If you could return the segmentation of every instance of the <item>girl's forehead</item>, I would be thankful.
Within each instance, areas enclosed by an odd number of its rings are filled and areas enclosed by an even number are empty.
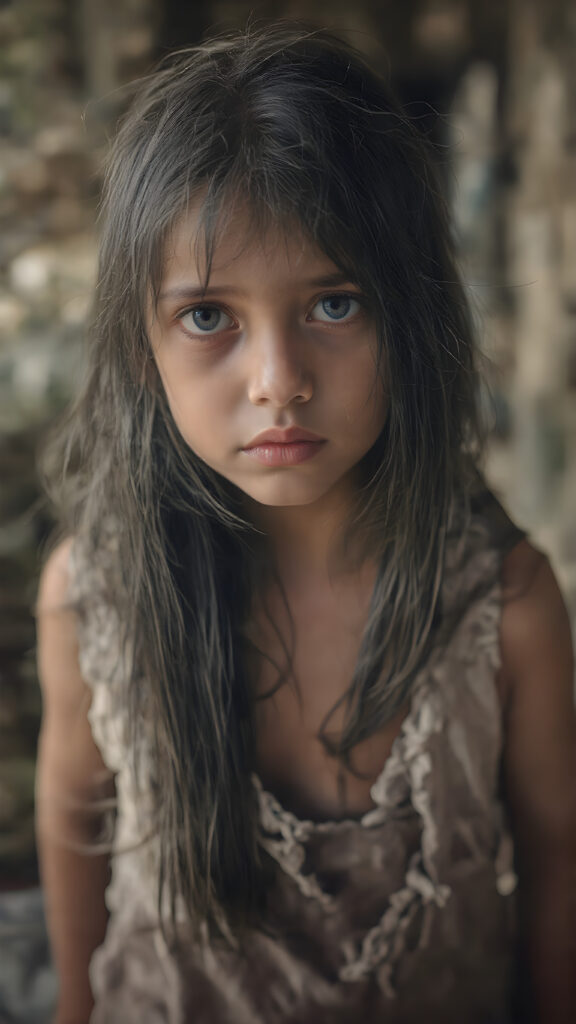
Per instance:
[[[305,231],[295,218],[275,221],[243,204],[235,204],[233,208],[221,210],[213,225],[208,227],[203,206],[198,202],[190,206],[174,225],[165,242],[163,258],[163,278],[192,270],[202,280],[206,281],[221,272],[239,273],[244,266],[257,264],[265,268],[271,266],[284,269],[286,273],[295,273],[314,264],[334,271],[338,269],[331,259]]]

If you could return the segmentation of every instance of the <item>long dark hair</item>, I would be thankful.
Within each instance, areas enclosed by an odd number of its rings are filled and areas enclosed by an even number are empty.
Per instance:
[[[425,141],[358,54],[327,33],[281,25],[221,38],[172,56],[140,86],[112,148],[105,181],[99,270],[86,386],[51,449],[52,483],[65,528],[97,558],[105,529],[119,536],[117,574],[108,599],[118,608],[130,656],[124,693],[137,756],[142,721],[152,730],[157,833],[160,841],[160,893],[181,894],[193,922],[246,921],[258,910],[264,887],[252,774],[254,757],[252,700],[244,668],[243,622],[254,584],[254,537],[235,489],[194,456],[177,431],[152,360],[146,325],[146,302],[159,291],[165,237],[193,200],[202,197],[201,238],[207,276],[222,219],[239,198],[253,213],[255,227],[296,224],[365,292],[376,318],[389,407],[385,429],[365,461],[363,482],[351,528],[381,565],[358,663],[346,699],[346,721],[333,753],[345,760],[356,743],[379,729],[406,702],[415,673],[425,655],[438,602],[449,511],[463,499],[478,446],[474,358],[468,309],[455,267],[445,206]]]

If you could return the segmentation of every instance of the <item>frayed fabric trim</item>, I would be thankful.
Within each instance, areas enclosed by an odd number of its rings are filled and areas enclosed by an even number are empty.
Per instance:
[[[440,652],[430,662],[416,684],[411,707],[382,772],[370,791],[377,806],[355,824],[366,827],[379,825],[385,820],[393,801],[393,782],[399,776],[408,777],[412,805],[422,821],[421,845],[408,862],[404,886],[391,894],[387,908],[376,925],[366,933],[359,946],[352,942],[341,944],[345,962],[338,972],[342,982],[360,982],[376,971],[379,985],[390,999],[395,996],[394,970],[405,950],[407,932],[420,914],[418,947],[428,946],[435,910],[446,906],[453,892],[438,876],[439,835],[433,808],[433,772],[430,739],[435,734],[445,734],[446,716],[441,685],[435,685],[435,666],[443,659]],[[313,873],[302,873],[306,857],[305,844],[314,832],[334,830],[351,824],[349,820],[317,823],[300,819],[282,807],[276,798],[264,789],[258,777],[253,777],[259,801],[262,830],[261,843],[305,896],[318,900],[328,911],[335,907],[334,898],[324,891]],[[481,672],[488,686],[493,685],[491,677],[499,666],[500,587],[495,585],[466,618],[466,632],[471,641],[462,663],[463,677],[470,671]],[[512,850],[502,834],[499,849],[508,851],[506,857],[499,853],[497,860],[497,888],[502,877],[509,887]]]

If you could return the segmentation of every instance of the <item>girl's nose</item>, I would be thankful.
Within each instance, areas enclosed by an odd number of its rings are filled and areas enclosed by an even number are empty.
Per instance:
[[[251,339],[250,366],[248,390],[249,400],[256,405],[268,404],[280,408],[288,406],[293,402],[308,402],[313,394],[312,374],[302,350],[302,341],[294,336],[288,329],[268,328]]]

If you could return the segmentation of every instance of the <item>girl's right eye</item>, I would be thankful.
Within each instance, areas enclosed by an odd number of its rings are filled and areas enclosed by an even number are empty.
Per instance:
[[[212,335],[224,330],[233,325],[233,321],[231,317],[218,307],[212,306],[198,306],[184,313],[178,318],[186,331],[190,334],[199,334]]]

